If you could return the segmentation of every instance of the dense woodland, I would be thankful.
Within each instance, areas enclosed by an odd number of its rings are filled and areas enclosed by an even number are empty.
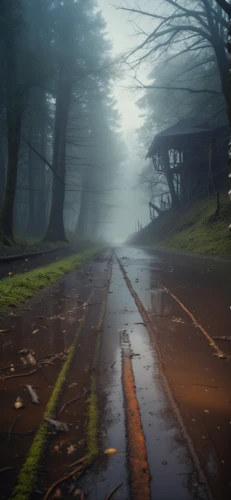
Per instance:
[[[66,241],[66,229],[84,237],[98,237],[102,235],[113,208],[110,200],[125,153],[125,148],[120,132],[119,116],[112,93],[111,87],[118,69],[111,56],[111,45],[105,29],[105,23],[93,0],[27,0],[2,0],[0,4],[0,160],[0,201],[1,205],[0,238],[4,244],[14,245],[16,235],[42,237],[44,241]]]

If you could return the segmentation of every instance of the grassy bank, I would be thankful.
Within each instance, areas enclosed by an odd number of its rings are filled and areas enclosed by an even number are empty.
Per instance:
[[[54,250],[57,248],[65,248],[69,246],[67,243],[62,242],[52,243],[48,243],[44,244],[39,238],[31,238],[15,237],[15,246],[9,247],[4,245],[0,241],[0,256],[2,257],[12,255],[19,255],[23,254],[30,253]]]
[[[94,248],[80,253],[75,254],[71,256],[53,263],[46,266],[37,268],[29,272],[22,274],[18,274],[14,276],[6,278],[0,281],[0,312],[4,312],[11,307],[14,307],[19,305],[36,294],[40,290],[50,285],[67,273],[79,267],[84,263],[88,261],[98,253],[99,249]]]
[[[216,205],[216,196],[210,198],[206,200],[201,200],[193,202],[184,209],[166,212],[156,219],[151,223],[132,239],[132,243],[148,245],[161,248],[179,250],[209,255],[214,255],[226,257],[231,257],[231,234],[229,230],[229,224],[231,224],[231,204],[226,193],[222,193],[220,197],[221,205],[219,216],[215,217]]]
[[[25,253],[45,252],[50,251],[62,248],[70,251],[70,253],[74,253],[93,246],[93,242],[77,235],[76,233],[72,233],[67,231],[66,234],[68,242],[65,243],[61,241],[54,243],[48,242],[44,243],[40,238],[26,237],[28,238],[20,237],[15,237],[15,246],[9,247],[4,245],[0,241],[0,257],[6,257],[4,256],[27,254]]]

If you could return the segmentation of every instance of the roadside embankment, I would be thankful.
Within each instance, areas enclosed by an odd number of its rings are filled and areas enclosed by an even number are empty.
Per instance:
[[[218,217],[215,215],[216,209],[216,195],[204,200],[198,200],[191,203],[187,206],[178,210],[172,210],[162,214],[137,234],[133,235],[130,240],[130,244],[147,245],[158,248],[179,250],[201,254],[222,256],[227,257],[231,257],[231,234],[229,230],[229,224],[231,224],[231,204],[226,193],[222,193],[220,197],[220,203],[221,205]]]
[[[46,266],[37,268],[28,272],[7,277],[0,281],[0,313],[7,311],[11,307],[15,307],[23,303],[42,289],[50,285],[59,279],[64,275],[77,268],[95,256],[99,252],[99,248],[92,248],[81,253],[77,253],[68,257],[52,263]]]

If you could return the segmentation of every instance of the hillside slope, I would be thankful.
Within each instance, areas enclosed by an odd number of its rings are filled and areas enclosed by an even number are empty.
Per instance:
[[[159,217],[153,221],[141,231],[131,238],[130,243],[134,244],[147,245],[169,249],[174,249],[203,254],[224,256],[225,257],[231,257],[231,234],[229,230],[229,224],[231,224],[231,205],[226,192],[220,195],[220,200],[221,206],[219,215],[215,217],[216,205],[216,196],[210,197],[209,199],[196,201],[180,210],[170,211],[164,213]]]

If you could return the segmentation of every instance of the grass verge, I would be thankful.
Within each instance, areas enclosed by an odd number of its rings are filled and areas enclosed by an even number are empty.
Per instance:
[[[0,312],[4,312],[11,307],[15,307],[19,305],[36,294],[40,290],[50,285],[67,273],[79,267],[96,255],[99,251],[99,249],[93,248],[94,249],[87,250],[82,253],[78,253],[69,257],[53,263],[46,266],[37,268],[24,274],[18,274],[14,276],[6,278],[0,281]]]
[[[27,500],[31,497],[36,481],[39,464],[47,441],[48,424],[44,421],[39,428],[36,434],[24,464],[19,474],[17,484],[12,495],[12,499],[17,500]],[[81,323],[77,331],[67,359],[64,363],[57,379],[54,389],[46,407],[43,418],[54,418],[55,411],[61,394],[63,390],[65,382],[66,382],[70,367],[73,360],[81,331],[86,318],[88,309],[86,309]]]
[[[98,433],[99,413],[98,409],[97,390],[97,379],[96,374],[93,374],[91,378],[90,389],[90,396],[87,401],[88,407],[88,417],[89,417],[87,429],[87,458],[86,462],[89,466],[92,463],[98,454]]]
[[[231,235],[229,229],[229,225],[231,222],[231,204],[226,193],[222,193],[220,197],[221,206],[219,216],[215,217],[216,205],[216,195],[208,199],[196,201],[181,210],[175,211],[172,210],[163,214],[152,222],[137,235],[133,239],[132,243],[150,245],[158,248],[172,249],[208,255],[214,255],[226,257],[231,257]]]

